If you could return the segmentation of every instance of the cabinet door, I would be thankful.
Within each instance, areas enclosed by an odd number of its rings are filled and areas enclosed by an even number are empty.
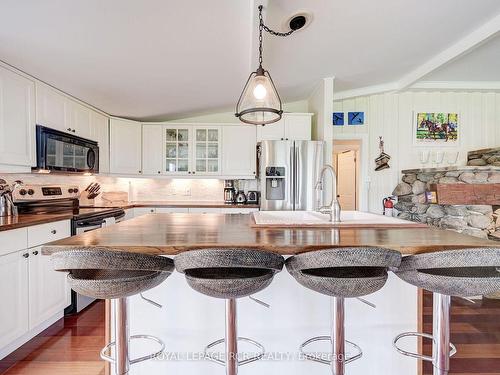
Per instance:
[[[212,127],[193,127],[194,135],[194,140],[193,155],[194,167],[192,173],[198,175],[217,175],[221,173],[221,132],[220,127],[216,126]]]
[[[157,207],[155,211],[157,213],[187,213],[189,212],[189,208],[185,207]]]
[[[165,161],[164,169],[166,175],[186,175],[192,173],[192,130],[190,126],[176,126],[167,125],[163,127],[164,135],[164,146],[161,147],[165,149],[164,157]]]
[[[66,273],[54,271],[52,263],[49,256],[41,256],[41,246],[28,249],[29,255],[29,323],[30,330],[34,328],[57,313],[63,311],[70,303],[70,289],[66,280]]]
[[[110,121],[110,173],[133,174],[142,174],[141,166],[142,152],[141,153],[142,139],[142,128],[140,123],[132,121],[113,118]]]
[[[160,125],[148,125],[142,124],[142,158],[143,174],[152,175],[158,175],[162,173],[163,167],[163,127]]]
[[[99,173],[109,173],[109,118],[97,112],[92,111],[91,116],[91,139],[98,142],[99,150]]]
[[[23,166],[35,166],[35,161],[35,91],[34,82],[6,69],[0,67],[0,164],[5,164]]]
[[[311,116],[307,114],[284,114],[285,132],[285,140],[311,140]]]
[[[138,217],[144,215],[152,213],[156,213],[156,208],[154,207],[135,207],[134,210],[134,217]]]
[[[256,131],[255,126],[237,125],[222,126],[223,137],[222,152],[223,152],[222,163],[222,174],[230,176],[255,176],[256,172]]]
[[[65,96],[45,85],[37,82],[36,85],[36,123],[50,128],[66,132],[71,130],[69,127],[70,113],[67,100]]]
[[[91,114],[92,110],[76,102],[67,99],[70,117],[69,126],[71,133],[83,138],[90,139],[91,137]]]
[[[11,253],[0,257],[0,299],[2,302],[2,308],[0,308],[0,348],[7,345],[24,334],[29,331],[28,320],[28,258],[24,258],[23,254],[27,253],[26,249],[18,252]]]
[[[257,126],[257,141],[259,142],[265,140],[284,140],[285,136],[284,125],[284,119],[282,118],[281,120],[275,123],[270,124],[263,126]]]

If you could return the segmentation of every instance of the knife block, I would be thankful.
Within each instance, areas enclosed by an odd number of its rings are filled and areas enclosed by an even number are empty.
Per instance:
[[[94,205],[95,199],[96,198],[89,199],[88,197],[89,193],[88,191],[84,191],[80,194],[79,201],[79,205],[81,206],[85,206]]]

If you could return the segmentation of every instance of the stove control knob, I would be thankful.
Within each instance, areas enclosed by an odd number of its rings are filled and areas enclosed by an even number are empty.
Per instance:
[[[35,191],[32,189],[28,189],[28,195],[34,195]]]
[[[72,194],[74,192],[73,188],[69,188],[71,189],[68,189],[68,193]]]
[[[20,195],[23,196],[27,194],[27,191],[25,189],[21,189],[19,192]]]
[[[79,189],[78,191],[78,188],[74,188],[73,191],[74,193],[78,193]]]

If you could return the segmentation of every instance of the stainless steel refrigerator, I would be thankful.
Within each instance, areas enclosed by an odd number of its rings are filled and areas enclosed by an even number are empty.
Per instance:
[[[321,193],[316,190],[316,184],[323,165],[323,152],[324,142],[320,141],[262,141],[260,145],[259,158],[259,175],[261,187],[261,210],[315,210],[321,203]]]

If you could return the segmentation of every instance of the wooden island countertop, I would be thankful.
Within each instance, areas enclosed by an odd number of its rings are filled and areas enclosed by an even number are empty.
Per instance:
[[[384,247],[397,250],[405,255],[451,249],[477,247],[494,247],[500,245],[496,242],[482,239],[449,231],[425,227],[421,228],[296,228],[254,228],[250,226],[253,219],[249,214],[194,214],[168,213],[166,214],[148,214],[108,227],[64,239],[43,246],[43,253],[47,255],[59,251],[79,247],[103,247],[115,250],[160,255],[174,255],[197,248],[216,247],[230,248],[235,247],[245,247],[270,251],[285,255],[289,255],[331,247],[368,246]]]

